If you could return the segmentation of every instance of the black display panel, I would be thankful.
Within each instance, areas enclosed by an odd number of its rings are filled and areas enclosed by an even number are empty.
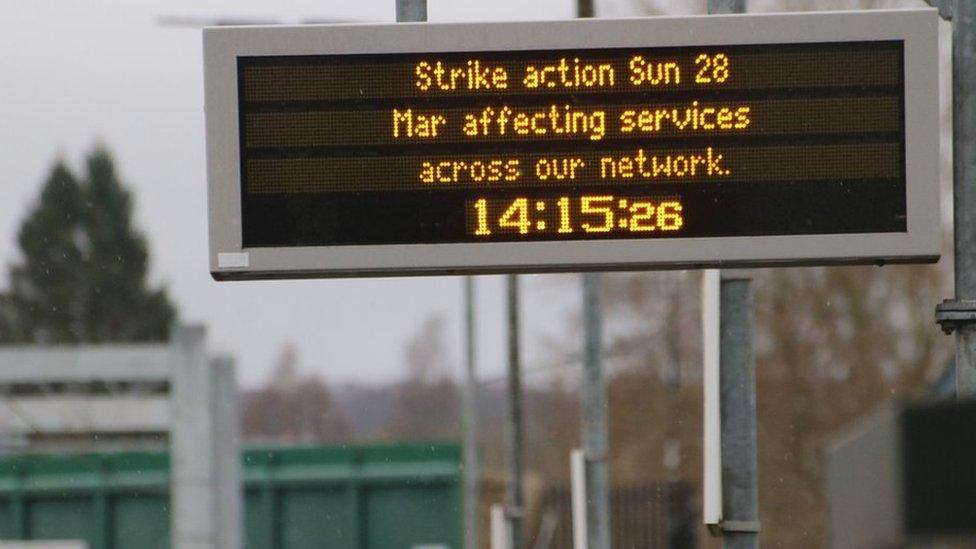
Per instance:
[[[243,247],[619,239],[906,232],[906,200],[903,43],[899,41],[812,44],[404,54],[238,57]]]

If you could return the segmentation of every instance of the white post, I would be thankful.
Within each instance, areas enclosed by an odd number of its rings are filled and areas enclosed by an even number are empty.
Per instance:
[[[509,530],[509,523],[506,516],[505,510],[505,506],[500,504],[493,504],[490,509],[490,549],[511,549],[511,538]]]
[[[207,359],[205,344],[205,329],[201,326],[175,327],[172,338],[170,451],[171,463],[172,546],[176,549],[238,549],[243,548],[241,470],[239,443],[238,398],[234,362],[228,358]]]
[[[217,519],[215,511],[214,430],[212,399],[214,390],[205,348],[205,329],[201,326],[181,326],[173,329],[172,344],[174,348],[171,384],[171,416],[170,439],[171,471],[170,475],[172,512],[171,519],[172,542],[175,549],[215,549],[217,540]]]
[[[721,454],[720,375],[719,370],[720,352],[720,271],[712,269],[703,271],[701,293],[701,302],[703,349],[703,407],[703,521],[713,534],[720,536],[722,517]]]
[[[570,454],[571,476],[571,497],[573,536],[573,549],[587,549],[588,545],[587,517],[586,506],[587,499],[586,488],[586,468],[584,452],[580,449],[573,449]]]

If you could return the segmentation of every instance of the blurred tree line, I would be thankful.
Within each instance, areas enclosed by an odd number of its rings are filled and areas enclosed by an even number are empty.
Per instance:
[[[786,547],[825,547],[827,530],[824,485],[824,452],[829,440],[893,400],[924,396],[951,354],[951,342],[932,321],[932,307],[947,292],[945,265],[770,269],[754,271],[760,495],[763,544]],[[700,487],[702,420],[699,272],[609,274],[604,276],[605,360],[608,379],[611,477],[616,486],[682,480]],[[420,325],[404,352],[405,378],[383,387],[329,386],[320,378],[296,374],[294,352],[288,349],[266,385],[245,396],[244,433],[252,441],[327,443],[356,441],[460,439],[458,388],[453,372],[461,371],[446,352],[444,321],[435,315]],[[568,452],[579,444],[579,352],[582,341],[579,318],[567,318],[550,344],[551,368],[527,367],[526,405],[527,467],[535,486],[568,484]],[[505,384],[483,379],[478,391],[479,434],[487,479],[501,480],[504,475]],[[525,291],[579,292],[579,278],[571,276],[534,276]]]
[[[62,343],[140,341],[164,340],[176,318],[176,308],[163,288],[149,288],[147,280],[149,261],[145,237],[132,224],[132,197],[116,173],[111,155],[104,147],[96,147],[86,159],[84,173],[80,178],[60,159],[53,166],[37,201],[21,225],[17,238],[21,254],[21,260],[9,267],[9,288],[0,295],[0,343]]]
[[[944,265],[926,266],[855,267],[755,270],[758,444],[760,507],[764,544],[786,547],[824,547],[827,531],[824,486],[824,452],[829,441],[891,401],[925,395],[951,355],[951,340],[943,335],[932,319],[933,306],[948,292]],[[655,328],[651,321],[618,330],[613,345],[633,349],[612,360],[625,368],[611,383],[611,473],[618,479],[678,476],[701,483],[701,427],[700,330],[695,324],[699,313],[696,292],[700,276],[694,272],[656,275],[611,275],[607,282],[610,307],[641,312],[651,318],[672,319]],[[640,424],[624,418],[635,413],[644,418],[643,431],[635,427]],[[675,359],[679,354],[681,378],[675,385]],[[681,454],[678,467],[672,467],[676,447]],[[656,473],[647,469],[656,462],[660,465]],[[677,334],[675,324],[686,325]]]

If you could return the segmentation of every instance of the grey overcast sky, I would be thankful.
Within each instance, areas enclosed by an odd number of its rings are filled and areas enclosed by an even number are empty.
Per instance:
[[[331,380],[381,381],[401,376],[404,343],[428,314],[442,314],[447,318],[452,357],[460,357],[460,281],[456,278],[437,278],[218,283],[211,280],[207,266],[203,93],[200,30],[160,27],[159,16],[270,18],[286,22],[332,18],[362,21],[392,21],[395,0],[293,0],[278,2],[250,0],[101,0],[94,2],[39,0],[0,0],[4,31],[0,37],[0,169],[3,193],[0,212],[0,287],[6,287],[6,265],[17,259],[16,232],[54,160],[60,156],[77,168],[96,141],[104,142],[115,154],[121,174],[136,196],[136,222],[148,236],[153,260],[152,278],[167,285],[187,321],[207,324],[211,350],[236,356],[242,383],[252,386],[265,378],[283,344],[293,342],[299,350],[302,369],[318,371]],[[431,22],[572,18],[575,0],[429,0]],[[480,284],[481,365],[487,374],[501,371],[504,347],[502,278],[486,277]],[[534,333],[567,324],[549,303],[565,303],[569,311],[574,305],[579,285],[570,277],[558,285],[568,298],[558,299],[529,276],[525,287],[527,358],[532,361]],[[626,15],[628,0],[608,4],[609,11]]]

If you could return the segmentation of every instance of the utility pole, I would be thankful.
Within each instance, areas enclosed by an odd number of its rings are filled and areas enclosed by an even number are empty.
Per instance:
[[[512,541],[510,549],[523,549],[523,523],[524,515],[522,481],[523,461],[523,437],[522,402],[519,330],[519,280],[517,275],[511,274],[507,277],[508,329],[508,372],[509,418],[508,433],[509,443],[506,516],[509,522]]]
[[[464,385],[462,391],[462,403],[464,477],[463,497],[464,505],[465,545],[466,549],[478,549],[478,518],[480,471],[478,455],[478,443],[476,397],[476,335],[475,312],[475,280],[471,275],[464,278],[465,333],[465,368]]]
[[[759,531],[757,478],[755,368],[753,349],[753,296],[751,280],[748,276],[723,273],[720,283],[720,388],[722,499],[722,519],[723,547],[730,549],[757,549]],[[745,13],[745,0],[708,0],[708,13],[713,14]]]
[[[609,478],[607,461],[608,445],[606,387],[602,364],[602,278],[600,273],[587,273],[582,276],[585,343],[582,388],[582,434],[586,501],[585,506],[587,549],[610,549],[610,515]]]
[[[944,0],[939,5],[941,15],[952,18],[953,30],[952,62],[953,68],[952,90],[953,102],[953,170],[954,264],[955,299],[943,301],[936,309],[936,318],[946,333],[955,332],[956,342],[955,366],[957,398],[976,396],[976,2],[965,0],[954,2],[954,9]]]

